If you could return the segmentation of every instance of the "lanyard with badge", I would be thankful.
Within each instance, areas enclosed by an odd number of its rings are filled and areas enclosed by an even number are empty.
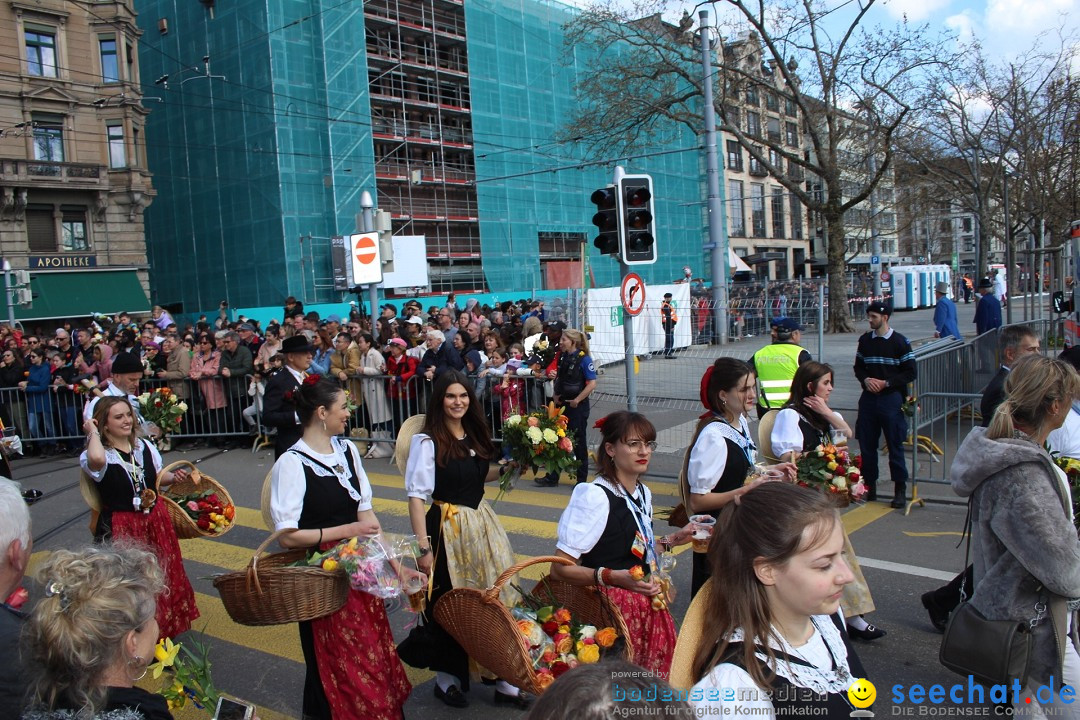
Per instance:
[[[631,549],[631,553],[636,557],[648,563],[655,569],[656,558],[654,534],[651,521],[645,509],[645,494],[644,487],[639,483],[642,495],[641,503],[620,484],[617,484],[621,491],[635,521],[637,528]]]

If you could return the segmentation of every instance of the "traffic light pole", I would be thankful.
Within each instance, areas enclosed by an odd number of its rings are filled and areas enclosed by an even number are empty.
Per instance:
[[[708,241],[705,247],[710,250],[713,304],[716,329],[721,345],[726,345],[728,337],[728,318],[727,295],[728,273],[728,244],[725,223],[724,196],[718,155],[713,90],[716,74],[713,69],[710,31],[711,27],[708,11],[703,10],[699,12],[700,24],[700,39],[702,55],[703,93],[707,179]]]
[[[364,233],[371,233],[375,231],[374,222],[374,203],[371,195],[368,191],[364,191],[361,196],[362,218],[362,227],[359,229]],[[368,285],[369,293],[369,317],[372,327],[372,332],[375,333],[375,324],[379,315],[376,311],[378,307],[378,292],[376,283],[371,283]]]
[[[624,343],[625,349],[624,358],[627,400],[627,409],[631,412],[637,412],[636,384],[635,363],[636,358],[634,348],[633,317],[624,309],[623,315]],[[616,165],[614,172],[613,183],[617,192],[620,185],[620,181],[626,173],[622,165]],[[624,258],[619,257],[620,278],[624,278],[631,272],[630,267],[625,262]]]

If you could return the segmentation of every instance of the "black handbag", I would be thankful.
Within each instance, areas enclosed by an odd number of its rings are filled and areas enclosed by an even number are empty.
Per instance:
[[[961,583],[961,603],[950,616],[939,651],[939,661],[947,668],[963,676],[970,676],[983,685],[1009,685],[1016,679],[1022,687],[1026,685],[1033,646],[1033,630],[1045,615],[1047,606],[1043,598],[1034,605],[1034,617],[1028,622],[1013,620],[989,620],[971,605]],[[973,497],[969,499],[965,530],[966,539],[965,568],[970,564],[971,516]],[[1055,488],[1064,507],[1065,501],[1054,477]]]

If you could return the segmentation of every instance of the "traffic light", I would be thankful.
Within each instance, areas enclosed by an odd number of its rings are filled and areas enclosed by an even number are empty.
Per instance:
[[[621,215],[620,252],[623,263],[628,265],[656,263],[657,257],[654,229],[652,178],[648,175],[626,175],[620,179],[618,197]]]
[[[597,226],[599,231],[594,243],[601,253],[607,255],[618,253],[620,248],[620,220],[619,197],[613,185],[593,191],[590,199],[597,207],[597,211],[592,220],[593,224]]]

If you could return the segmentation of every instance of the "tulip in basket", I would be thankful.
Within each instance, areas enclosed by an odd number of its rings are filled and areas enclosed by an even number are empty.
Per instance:
[[[851,458],[846,448],[830,444],[820,445],[800,456],[796,462],[797,468],[796,484],[822,491],[836,502],[838,506],[845,507],[852,501],[861,501],[868,491],[862,479],[859,457]]]
[[[496,501],[513,488],[515,482],[523,471],[531,469],[539,476],[550,474],[557,476],[563,472],[574,472],[579,463],[573,452],[575,438],[573,432],[567,430],[568,419],[561,408],[556,408],[553,402],[543,408],[527,415],[511,415],[505,422],[503,428],[503,440],[509,447],[512,462],[502,471],[499,480],[500,489]]]

